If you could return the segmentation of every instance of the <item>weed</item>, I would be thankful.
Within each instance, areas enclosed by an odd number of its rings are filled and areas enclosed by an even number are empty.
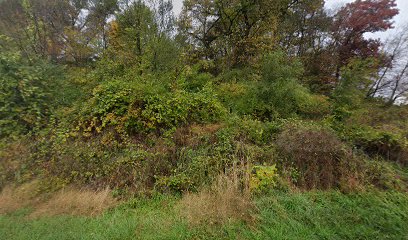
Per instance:
[[[31,214],[31,217],[47,216],[60,215],[78,215],[93,216],[101,213],[105,210],[115,205],[117,200],[113,199],[111,191],[107,188],[103,190],[99,191],[83,190],[79,190],[72,188],[70,189],[63,189],[55,194],[47,201],[35,208],[37,209]]]
[[[17,187],[7,186],[3,188],[0,194],[0,214],[13,212],[17,210],[25,207],[29,207],[39,201],[38,195],[39,183],[38,181],[33,181],[28,183],[27,183]]]
[[[205,189],[197,193],[186,193],[180,203],[180,208],[183,216],[187,218],[190,224],[194,225],[205,224],[225,224],[231,221],[242,221],[248,223],[254,222],[253,212],[254,208],[248,191],[242,188],[241,182],[237,176],[220,175],[218,178],[209,189]]]

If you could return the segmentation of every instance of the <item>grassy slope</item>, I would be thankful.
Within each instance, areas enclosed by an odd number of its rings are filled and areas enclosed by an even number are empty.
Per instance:
[[[59,216],[31,220],[27,218],[27,211],[22,211],[9,215],[0,216],[0,233],[1,239],[98,239],[408,239],[408,195],[399,193],[365,193],[344,195],[336,192],[311,192],[307,193],[279,193],[257,199],[257,204],[259,208],[259,222],[253,227],[247,227],[239,223],[232,223],[222,227],[213,226],[191,227],[180,217],[174,207],[177,200],[168,197],[156,200],[142,201],[137,201],[124,205],[95,218]]]
[[[259,201],[259,207],[263,210],[261,215],[263,220],[259,231],[251,235],[252,238],[261,239],[378,239],[408,239],[408,196],[403,194],[395,193],[366,193],[347,195],[334,192],[326,193],[309,193],[290,195],[280,195],[275,198],[264,198]]]

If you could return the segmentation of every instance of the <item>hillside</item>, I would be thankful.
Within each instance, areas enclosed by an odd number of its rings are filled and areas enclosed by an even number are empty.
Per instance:
[[[143,1],[97,0],[90,1],[2,0],[0,4],[0,155],[0,235],[12,239],[407,239],[408,234],[408,106],[404,102],[408,95],[408,31],[403,30],[385,42],[368,38],[366,34],[385,31],[393,27],[393,19],[399,12],[394,0],[358,0],[330,13],[324,7],[324,1],[260,0],[186,0],[180,16],[174,16],[171,1],[161,0]]]

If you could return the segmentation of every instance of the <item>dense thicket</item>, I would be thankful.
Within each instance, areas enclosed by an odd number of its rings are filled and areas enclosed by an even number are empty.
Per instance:
[[[394,37],[387,43],[367,37],[367,33],[385,31],[393,27],[393,17],[399,13],[394,0],[358,0],[329,13],[322,0],[186,0],[179,16],[174,15],[171,1],[163,0],[2,0],[0,4],[0,133],[1,140],[0,186],[10,181],[22,182],[35,178],[46,179],[45,187],[52,188],[72,184],[100,187],[108,185],[118,191],[149,192],[153,190],[179,192],[197,189],[212,182],[219,174],[235,171],[245,180],[247,173],[259,193],[272,186],[352,190],[365,186],[407,190],[408,136],[407,107],[403,103],[407,96],[408,67],[402,53],[406,52],[408,37],[403,34]]]

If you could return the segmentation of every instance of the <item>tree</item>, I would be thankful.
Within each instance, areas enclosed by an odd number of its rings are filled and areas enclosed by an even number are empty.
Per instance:
[[[240,66],[256,62],[262,54],[271,50],[276,45],[277,33],[277,26],[290,7],[298,1],[280,0],[272,1],[266,0],[185,0],[180,20],[180,29],[187,37],[189,42],[193,47],[199,58],[203,58],[207,60],[215,60],[227,67],[233,67]]]
[[[140,75],[147,70],[157,71],[172,70],[175,61],[177,60],[178,52],[175,42],[172,38],[174,23],[174,19],[171,2],[167,1],[163,1],[151,2],[152,7],[150,7],[140,0],[138,0],[124,7],[122,11],[116,14],[116,20],[110,24],[109,37],[109,45],[107,51],[104,52],[105,61],[108,61],[106,67],[116,66],[114,68],[120,71],[129,68],[137,68]]]
[[[194,47],[200,56],[208,60],[214,58],[215,51],[212,46],[214,41],[218,36],[218,34],[216,31],[216,23],[220,20],[216,19],[216,15],[215,2],[211,0],[188,0],[183,2],[183,9],[180,15],[179,25],[179,29],[186,35],[188,43],[194,46]]]
[[[366,59],[354,59],[350,60],[347,66],[342,67],[341,72],[341,80],[338,85],[334,90],[332,96],[336,101],[337,104],[343,107],[349,107],[350,109],[358,107],[365,99],[366,94],[367,90],[370,86],[372,78],[376,76],[376,60],[373,58]]]
[[[381,97],[386,98],[389,103],[392,104],[405,96],[408,92],[408,25],[407,25],[390,38],[385,44],[382,50],[382,54],[384,55],[386,60],[379,72],[378,76],[375,78],[371,87],[367,93],[367,97]]]
[[[332,18],[325,9],[323,0],[309,0],[307,1],[300,1],[289,8],[282,23],[278,25],[279,45],[285,50],[288,55],[300,57],[304,66],[304,74],[301,80],[308,85],[312,91],[327,94],[331,91],[333,81],[334,82],[332,74],[333,72],[332,49],[326,47],[329,40],[329,33],[332,22]]]
[[[174,34],[175,27],[175,23],[176,19],[173,13],[173,5],[171,0],[149,0],[150,6],[150,7],[154,13],[159,34],[162,35],[169,37]]]
[[[55,104],[56,91],[58,84],[57,79],[62,79],[62,75],[58,68],[38,59],[30,63],[18,52],[0,51],[0,136],[3,136],[15,133],[26,133],[36,128],[40,128],[46,125],[51,114],[52,109]]]
[[[117,8],[117,0],[12,0],[5,0],[0,3],[2,11],[0,14],[0,31],[15,40],[15,45],[29,58],[38,56],[50,59],[55,62],[63,61],[78,64],[85,63],[100,52],[100,48],[106,47],[106,34],[105,34],[107,22],[109,18]]]
[[[324,8],[324,0],[309,0],[307,1],[300,1],[289,8],[287,13],[284,18],[283,22],[278,27],[279,35],[279,41],[282,48],[290,55],[303,56],[308,52],[316,52],[324,46],[323,44],[331,23],[331,19],[327,14]]]
[[[89,12],[87,18],[91,27],[90,32],[96,35],[100,40],[102,49],[106,49],[108,41],[107,38],[107,32],[109,19],[115,12],[119,10],[118,0],[89,0],[87,8]]]
[[[348,4],[336,13],[332,27],[332,33],[333,41],[332,46],[336,49],[337,59],[336,78],[340,79],[340,69],[348,64],[351,59],[356,58],[360,58],[365,59],[371,57],[379,57],[379,49],[381,44],[379,40],[365,38],[363,34],[370,33],[374,33],[380,31],[385,31],[393,27],[392,19],[400,12],[396,7],[395,0],[358,0]]]
[[[151,66],[153,71],[163,71],[173,69],[178,55],[178,49],[175,42],[173,38],[175,29],[175,23],[176,19],[173,12],[173,6],[171,0],[149,0],[151,8],[153,12],[157,31],[156,35],[150,45],[151,54],[150,55]]]
[[[7,41],[7,47],[9,50],[13,49],[17,49],[26,57],[29,61],[34,54],[38,54],[39,50],[44,47],[38,46],[44,43],[43,37],[39,36],[33,36],[33,29],[29,28],[29,24],[25,13],[25,9],[21,1],[6,0],[0,2],[0,9],[2,9],[0,12],[0,32],[7,38],[9,38],[13,41]]]

